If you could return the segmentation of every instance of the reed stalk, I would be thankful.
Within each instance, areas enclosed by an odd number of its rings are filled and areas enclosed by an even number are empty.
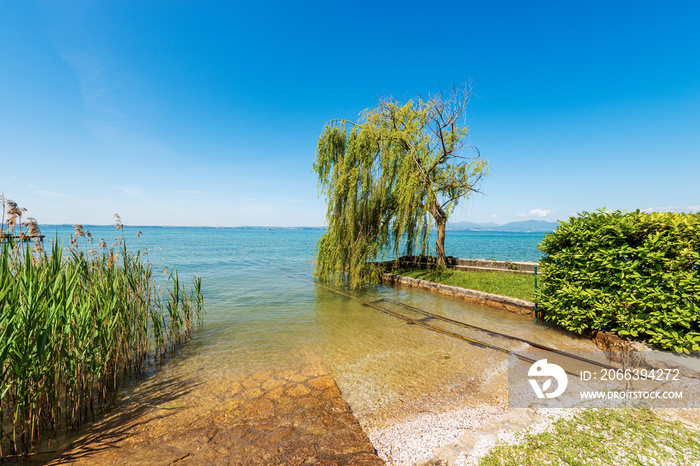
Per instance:
[[[193,328],[202,322],[203,300],[200,277],[196,277],[191,291],[185,289],[175,270],[156,284],[153,268],[140,251],[128,251],[123,234],[118,246],[108,249],[102,240],[99,248],[92,248],[92,237],[79,224],[67,250],[56,240],[48,252],[39,241],[32,249],[21,232],[36,234],[38,227],[35,221],[22,231],[21,209],[2,196],[3,219],[0,225],[0,371],[0,457],[30,452],[45,433],[54,433],[61,427],[69,429],[77,428],[112,400],[121,380],[147,370],[150,365],[164,362],[176,347],[186,341]],[[117,218],[116,226],[121,231],[121,219]]]

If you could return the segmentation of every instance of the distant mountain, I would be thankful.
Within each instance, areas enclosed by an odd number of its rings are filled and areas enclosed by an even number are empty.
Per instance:
[[[493,231],[520,232],[549,232],[553,231],[557,228],[558,223],[539,220],[529,220],[525,221],[511,222],[503,225],[499,225],[492,222],[483,224],[470,222],[460,222],[448,223],[447,230],[451,230]]]

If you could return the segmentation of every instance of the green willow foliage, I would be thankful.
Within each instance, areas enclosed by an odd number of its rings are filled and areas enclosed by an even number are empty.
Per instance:
[[[700,351],[700,214],[623,212],[602,210],[594,213],[583,213],[560,224],[556,231],[547,235],[539,247],[546,255],[541,261],[542,285],[539,295],[540,304],[545,308],[545,319],[577,333],[587,330],[610,330],[622,336],[644,339],[662,348],[681,352]]]
[[[440,94],[426,101],[419,99],[404,104],[392,99],[384,99],[377,108],[364,110],[358,123],[341,120],[335,120],[326,125],[318,141],[314,168],[319,178],[319,188],[327,197],[328,208],[327,215],[328,229],[318,242],[316,250],[316,275],[319,279],[356,288],[381,279],[380,270],[368,263],[389,254],[399,257],[402,253],[411,255],[428,253],[427,239],[433,225],[439,230],[436,248],[439,263],[444,264],[444,238],[446,220],[460,199],[475,190],[487,170],[487,162],[478,157],[468,158],[459,155],[468,132],[462,121],[469,93],[455,89],[447,99]]]

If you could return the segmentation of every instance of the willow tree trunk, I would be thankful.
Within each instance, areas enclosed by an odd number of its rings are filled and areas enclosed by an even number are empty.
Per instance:
[[[445,243],[445,239],[446,219],[441,222],[437,222],[437,229],[436,252],[436,266],[442,268],[446,267]]]
[[[447,216],[443,210],[436,201],[431,209],[431,213],[436,223],[437,232],[436,247],[436,266],[442,268],[446,267],[445,240],[445,236]]]

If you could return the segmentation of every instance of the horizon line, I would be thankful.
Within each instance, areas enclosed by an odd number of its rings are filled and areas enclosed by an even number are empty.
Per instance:
[[[126,228],[148,227],[159,228],[205,228],[228,229],[245,228],[276,229],[324,229],[329,227],[326,225],[321,226],[301,225],[286,226],[274,225],[240,225],[236,226],[210,225],[170,225],[162,224],[158,225],[154,224],[122,224]],[[493,228],[500,227],[515,223],[521,223],[533,221],[547,223],[556,224],[560,221],[550,221],[538,219],[524,220],[512,221],[501,224],[493,222],[484,222],[486,223],[467,221],[447,222],[447,228],[449,229],[451,225],[466,223],[482,226],[486,228]],[[95,227],[114,227],[113,224],[72,223],[40,223],[38,227],[72,227],[76,225]]]

